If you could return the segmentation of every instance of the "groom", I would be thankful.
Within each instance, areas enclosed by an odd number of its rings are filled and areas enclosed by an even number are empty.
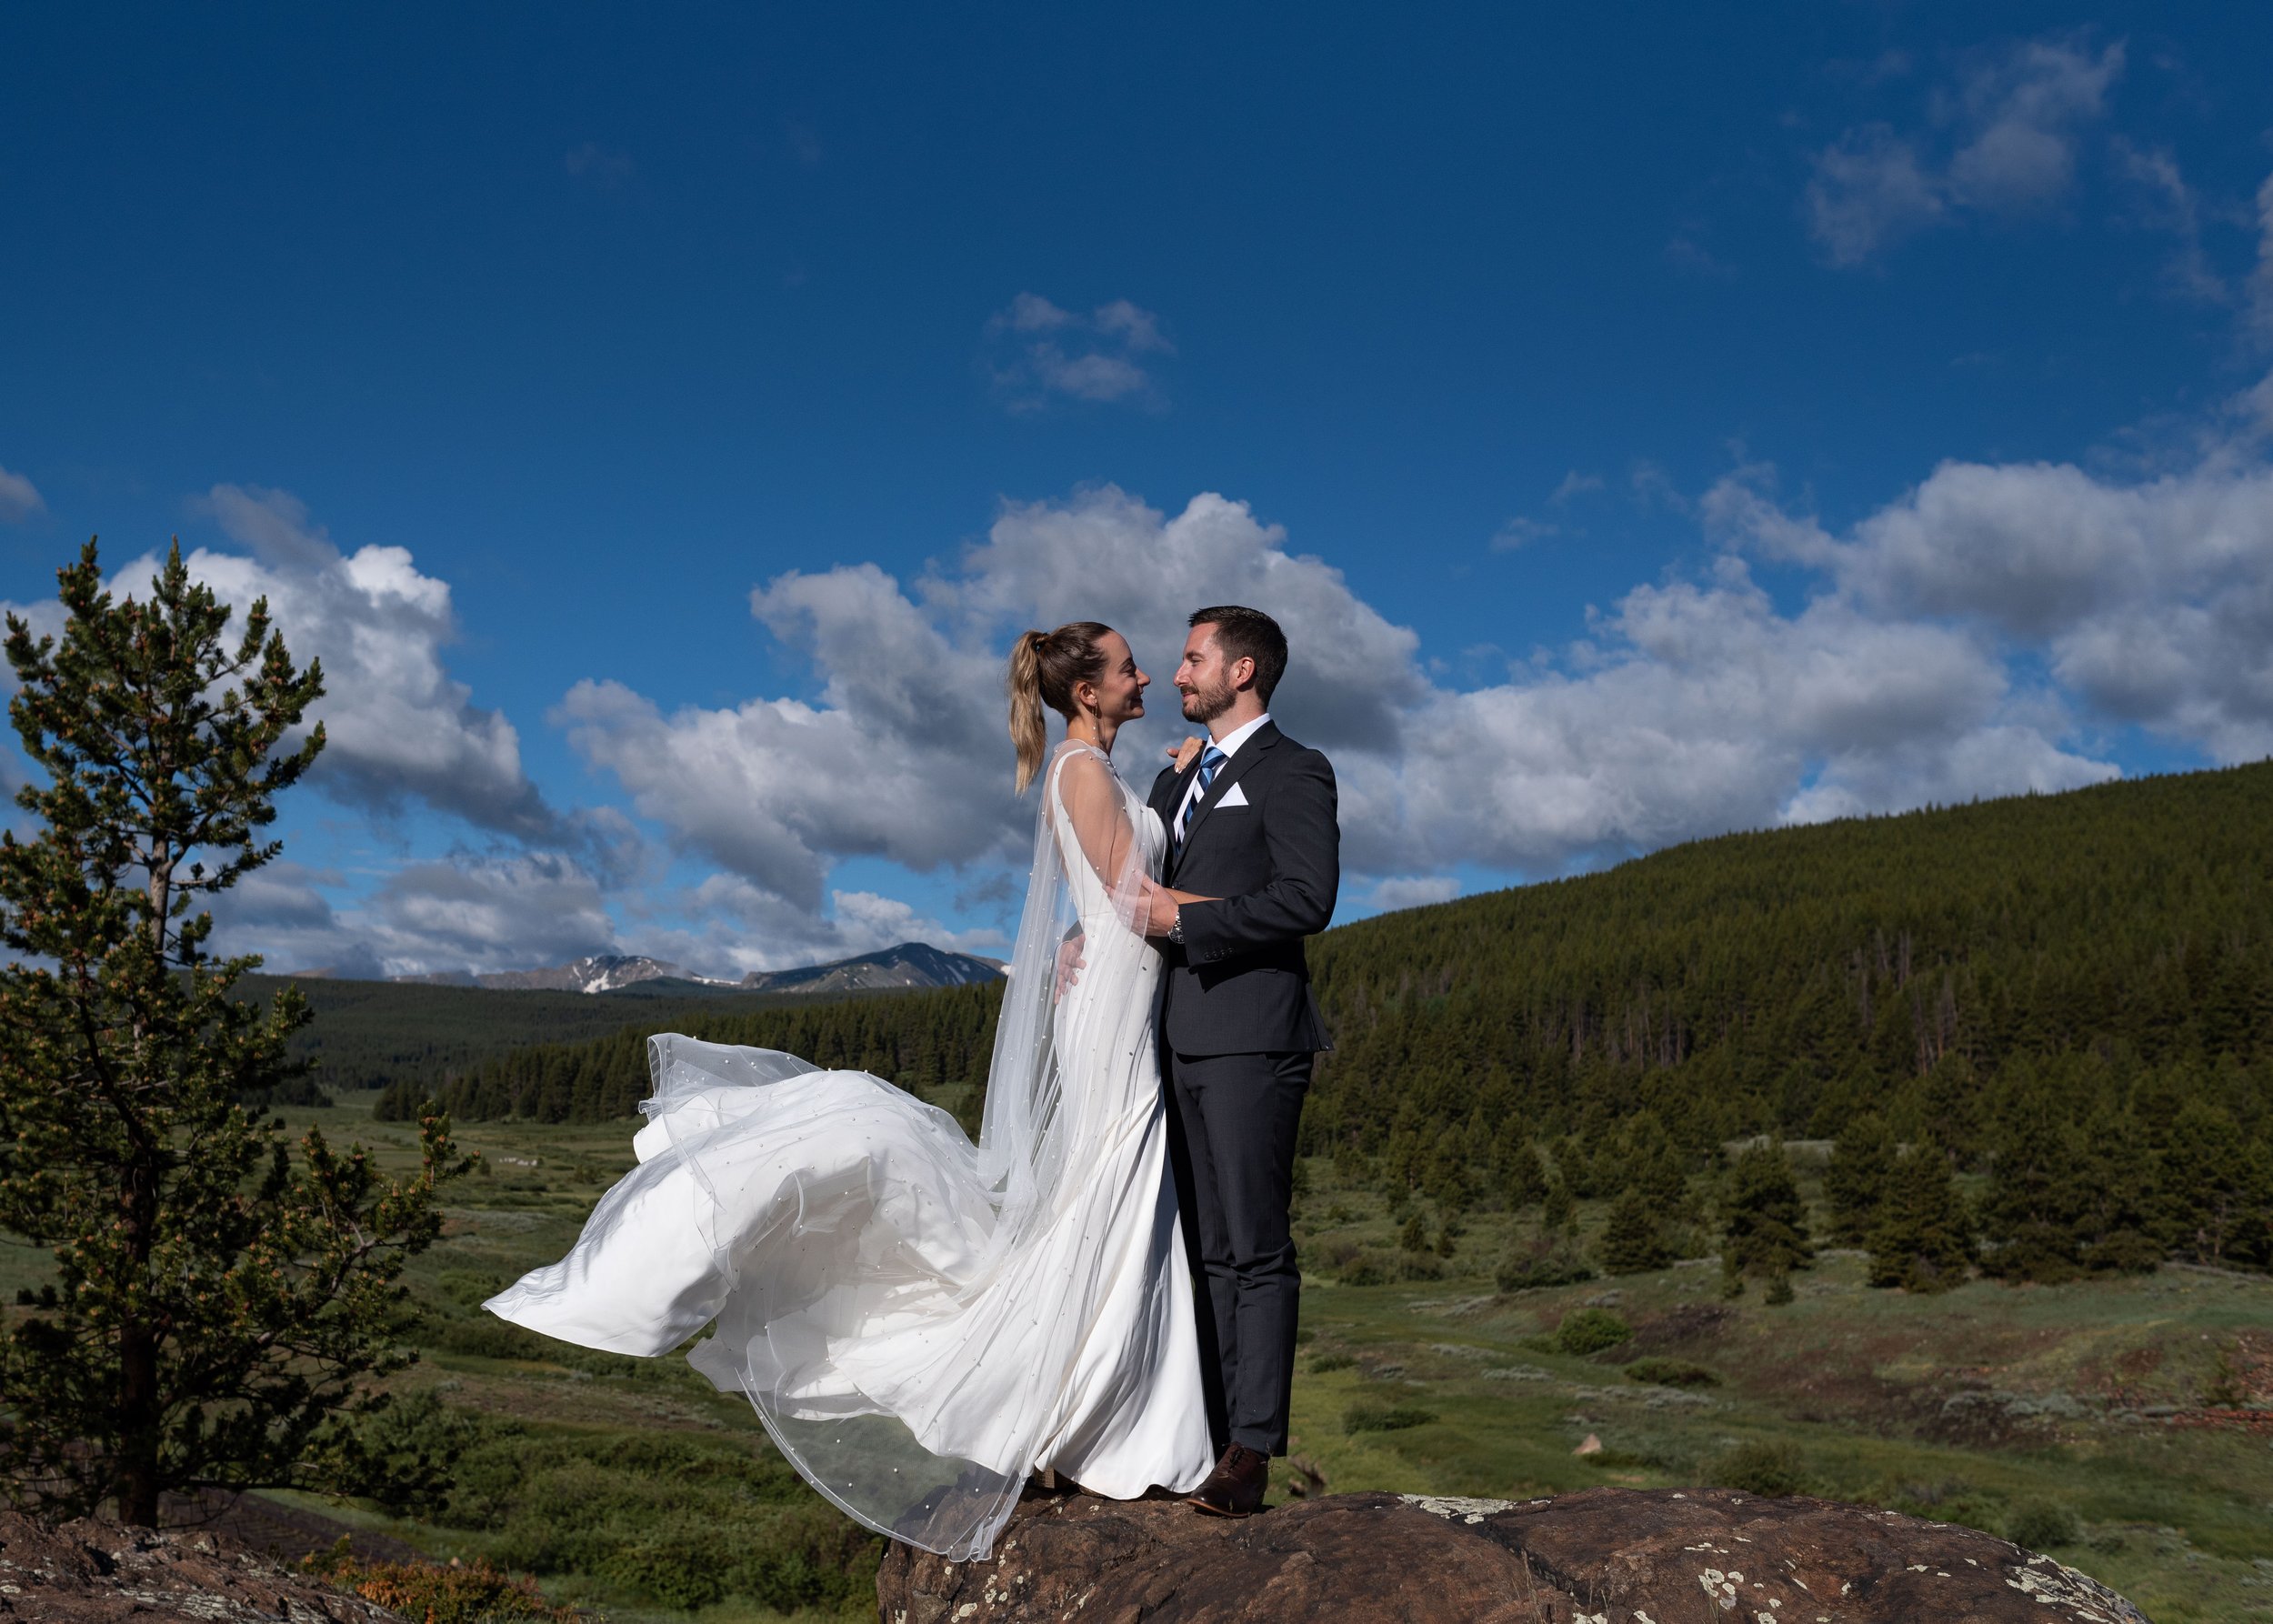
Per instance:
[[[1286,1453],[1299,1278],[1288,1222],[1297,1128],[1316,1052],[1329,1046],[1309,984],[1302,939],[1327,927],[1339,884],[1337,787],[1327,758],[1281,734],[1267,708],[1288,658],[1285,636],[1272,617],[1250,608],[1224,605],[1197,611],[1175,679],[1187,720],[1207,725],[1210,740],[1187,767],[1162,772],[1149,799],[1170,836],[1164,891],[1157,893],[1147,933],[1166,939],[1160,1050],[1177,1190],[1207,1294],[1200,1322],[1210,1427],[1221,1459],[1189,1500],[1205,1511],[1238,1518],[1260,1509],[1272,1456]]]

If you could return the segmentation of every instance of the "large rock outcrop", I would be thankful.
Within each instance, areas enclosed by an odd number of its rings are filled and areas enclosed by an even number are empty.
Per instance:
[[[85,1520],[49,1528],[12,1513],[0,1513],[0,1619],[103,1623],[135,1617],[145,1620],[175,1618],[247,1624],[402,1624],[395,1613],[251,1549],[225,1535],[192,1529],[155,1532]]]
[[[1601,1489],[1519,1503],[1380,1494],[1339,1495],[1293,1503],[1242,1522],[1207,1518],[1175,1501],[1114,1502],[1086,1496],[1033,1497],[1020,1506],[990,1561],[956,1565],[895,1545],[878,1576],[882,1624],[1026,1624],[1038,1620],[1151,1624],[2147,1624],[2129,1602],[2069,1568],[1973,1529],[1809,1498],[1768,1499],[1722,1490]]]

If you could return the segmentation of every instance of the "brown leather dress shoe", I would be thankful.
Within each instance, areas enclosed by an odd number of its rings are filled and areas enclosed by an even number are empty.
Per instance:
[[[1269,1458],[1264,1453],[1235,1443],[1230,1445],[1210,1474],[1187,1499],[1189,1504],[1209,1514],[1236,1518],[1248,1516],[1260,1509],[1268,1478]]]

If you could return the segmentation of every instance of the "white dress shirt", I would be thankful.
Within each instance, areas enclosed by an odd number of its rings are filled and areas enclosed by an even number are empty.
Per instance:
[[[1267,711],[1215,743],[1215,747],[1227,758],[1217,770],[1219,777],[1244,742],[1263,726],[1270,722],[1270,714]],[[1200,793],[1200,774],[1195,770],[1184,797],[1178,803],[1175,817],[1170,826],[1171,838],[1182,826],[1186,809]]]

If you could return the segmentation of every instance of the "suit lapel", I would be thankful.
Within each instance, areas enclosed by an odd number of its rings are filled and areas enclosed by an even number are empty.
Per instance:
[[[1189,766],[1168,781],[1168,795],[1153,801],[1153,809],[1159,814],[1159,826],[1168,832],[1168,851],[1176,854],[1176,809],[1185,803],[1185,789],[1191,785],[1191,777],[1200,770],[1200,757],[1195,754]]]
[[[1192,762],[1171,779],[1165,796],[1160,796],[1157,788],[1154,808],[1167,837],[1162,875],[1163,880],[1172,877],[1182,855],[1174,836],[1176,817],[1188,786],[1198,768],[1199,757],[1196,754]]]
[[[1217,773],[1197,807],[1177,860],[1179,867],[1185,853],[1188,852],[1213,809],[1221,803],[1233,786],[1267,755],[1281,737],[1275,723],[1267,723],[1247,738],[1227,763]]]
[[[1197,771],[1200,757],[1197,753],[1191,763],[1175,776],[1165,799],[1156,798],[1154,807],[1162,818],[1164,827],[1172,828],[1175,811],[1181,805],[1186,789]]]

